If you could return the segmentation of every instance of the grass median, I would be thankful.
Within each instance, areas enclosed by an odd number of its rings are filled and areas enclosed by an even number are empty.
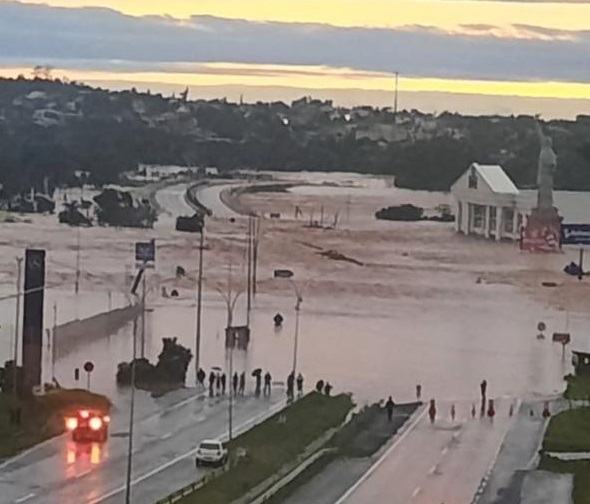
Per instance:
[[[582,376],[576,376],[570,375],[565,378],[567,382],[567,388],[564,397],[571,400],[590,400],[590,376],[580,375]]]
[[[565,473],[574,475],[574,483],[573,498],[574,504],[590,504],[590,461],[563,461],[545,456],[540,461],[539,469],[545,470],[557,473]]]
[[[45,440],[61,434],[65,431],[64,414],[74,409],[88,408],[109,411],[110,403],[106,397],[91,393],[85,390],[70,390],[58,389],[50,392],[43,396],[33,397],[29,400],[16,403],[21,410],[21,423],[17,425],[11,421],[11,412],[14,408],[15,401],[12,395],[7,393],[0,393],[0,459],[4,459],[12,456]]]
[[[241,497],[275,474],[286,465],[293,461],[313,442],[318,439],[329,430],[340,425],[354,405],[349,395],[329,397],[314,392],[305,396],[286,409],[238,437],[230,445],[230,452],[235,455],[239,449],[245,450],[246,455],[241,458],[224,473],[210,481],[194,493],[178,501],[181,504],[228,504]]]
[[[583,407],[562,412],[554,416],[551,420],[548,427],[543,444],[543,449],[548,452],[583,452],[590,451],[590,407]]]

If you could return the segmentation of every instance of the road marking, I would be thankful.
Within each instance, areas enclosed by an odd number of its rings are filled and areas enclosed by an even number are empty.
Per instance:
[[[82,478],[83,477],[92,472],[92,469],[90,469],[88,470],[77,475],[76,474],[76,479]]]
[[[437,464],[433,465],[429,471],[428,475],[429,474],[431,475],[435,473],[437,469],[437,465],[435,465]]]
[[[445,446],[441,451],[443,455],[446,455],[449,449],[448,446]]]
[[[421,487],[417,487],[414,491],[412,495],[412,498],[414,498],[420,493],[421,489]]]
[[[369,469],[369,470],[350,487],[341,498],[336,501],[335,504],[342,504],[366,481],[384,462],[387,458],[394,450],[401,443],[426,415],[428,410],[425,408],[410,425],[386,451]]]
[[[183,460],[196,454],[198,447],[185,453],[138,477],[131,482],[132,487],[140,483],[165,470]],[[282,401],[271,408],[251,418],[235,428],[234,431],[235,436],[240,434],[262,419],[269,418],[286,406],[286,401]],[[87,504],[98,504],[124,491],[126,487],[123,485],[108,493],[89,501]],[[229,434],[223,434],[220,439],[226,439]]]
[[[164,435],[161,438],[161,440],[165,440],[170,438],[171,436],[172,438],[172,433],[168,433]]]
[[[35,497],[36,495],[35,493],[31,493],[29,494],[24,496],[16,500],[15,499],[15,504],[19,504],[29,500]]]

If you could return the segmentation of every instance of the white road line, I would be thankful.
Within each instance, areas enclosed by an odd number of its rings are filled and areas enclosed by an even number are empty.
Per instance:
[[[181,461],[196,454],[197,448],[191,450],[140,476],[131,482],[131,486],[135,486],[137,484],[142,482],[163,471]],[[237,435],[246,430],[251,426],[255,424],[262,419],[269,418],[285,406],[286,402],[284,401],[267,410],[255,416],[243,423],[234,430],[234,434]],[[116,489],[95,499],[88,502],[87,504],[98,504],[126,490],[124,485]],[[228,438],[227,433],[221,437],[223,439]]]
[[[351,486],[341,498],[337,500],[334,504],[342,504],[366,481],[384,462],[387,458],[418,424],[425,416],[428,410],[425,407],[424,409],[411,424],[382,456],[370,467],[368,471]]]
[[[437,469],[437,465],[435,465],[437,464],[433,465],[429,471],[429,473],[427,474],[431,475],[435,473]]]
[[[171,436],[172,438],[172,433],[168,433],[164,435],[161,438],[161,440],[165,440],[170,438]]]
[[[19,504],[29,500],[36,496],[36,494],[35,493],[31,493],[29,494],[24,496],[14,501],[16,503],[14,504]]]
[[[421,487],[417,487],[414,491],[412,495],[412,498],[414,498],[420,493],[421,489]]]
[[[76,479],[82,478],[83,477],[87,475],[92,472],[92,469],[90,469],[88,470],[77,475],[76,474]]]
[[[441,451],[443,455],[446,455],[449,449],[448,446],[445,446]]]

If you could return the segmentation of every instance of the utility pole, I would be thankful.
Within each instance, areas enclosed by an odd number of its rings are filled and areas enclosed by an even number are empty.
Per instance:
[[[303,300],[300,294],[297,294],[297,302],[295,307],[296,315],[295,332],[294,339],[293,362],[293,376],[296,376],[298,355],[299,326],[300,314],[301,304]]]
[[[395,86],[394,107],[394,115],[397,115],[398,111],[398,105],[399,85],[399,72],[395,71]]]
[[[252,297],[252,277],[253,245],[253,218],[251,214],[248,217],[247,249],[247,322],[246,326],[250,327],[250,320]]]
[[[202,310],[202,294],[203,272],[203,259],[204,237],[204,229],[202,228],[200,233],[199,250],[199,264],[197,290],[197,310],[195,352],[195,380],[197,380],[197,375],[200,368],[200,358],[201,336]]]
[[[142,321],[141,344],[141,350],[140,354],[141,358],[145,358],[145,349],[146,327],[146,276],[144,273],[142,280],[142,299],[141,304],[142,310],[141,315]]]
[[[57,325],[57,302],[54,303],[53,312],[54,319],[53,322],[53,329],[52,333],[53,335],[52,339],[51,356],[51,364],[52,380],[55,384],[55,371],[56,359]]]
[[[81,239],[80,232],[81,234],[80,226],[78,226],[77,231],[77,236],[76,259],[76,267],[75,284],[76,304],[78,303],[78,299],[80,278],[80,255]]]
[[[135,407],[135,368],[137,353],[137,318],[134,318],[133,323],[133,359],[131,365],[131,395],[130,406],[129,425],[128,442],[127,465],[125,495],[125,504],[131,504],[131,482],[132,472],[133,450],[134,409]]]
[[[22,267],[23,257],[17,257],[16,299],[16,307],[15,328],[14,341],[13,358],[14,362],[13,381],[13,391],[14,397],[16,400],[18,393],[17,381],[18,371],[18,342],[20,334],[20,327],[21,295],[21,287]]]
[[[260,217],[256,216],[254,223],[254,232],[253,255],[253,275],[252,282],[253,296],[255,297],[257,293],[257,277],[258,255],[259,245],[260,241],[261,225]]]

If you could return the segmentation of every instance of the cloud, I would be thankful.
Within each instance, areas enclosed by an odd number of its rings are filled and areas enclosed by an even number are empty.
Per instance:
[[[65,62],[82,61],[88,66],[116,71],[122,65],[131,65],[141,71],[154,67],[190,63],[227,62],[279,65],[323,65],[333,67],[348,67],[361,71],[391,72],[397,70],[410,76],[468,79],[519,80],[554,80],[590,82],[590,66],[587,61],[590,50],[590,31],[568,32],[525,25],[514,26],[515,36],[499,36],[495,27],[487,25],[468,25],[466,33],[448,33],[436,27],[412,26],[395,29],[353,27],[348,28],[319,24],[260,22],[200,16],[180,20],[167,16],[132,17],[106,8],[61,8],[12,2],[0,3],[0,45],[4,61],[61,61]]]

